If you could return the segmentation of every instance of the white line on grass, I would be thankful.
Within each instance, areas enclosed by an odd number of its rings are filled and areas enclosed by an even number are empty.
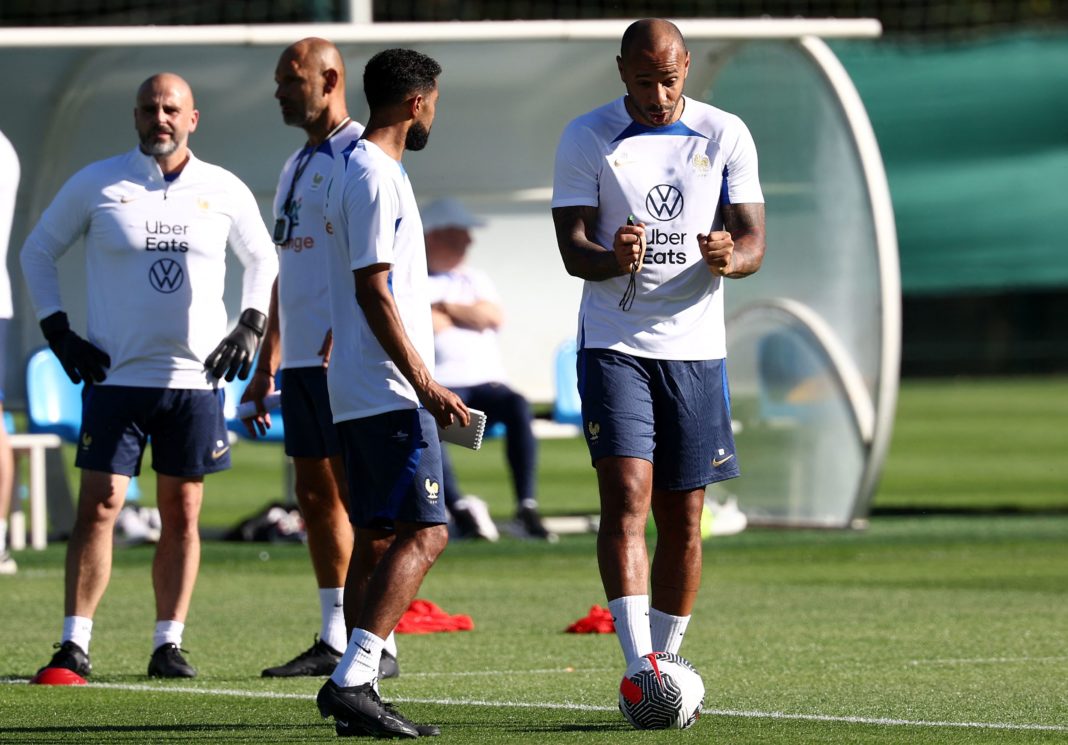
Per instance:
[[[791,713],[772,711],[715,709],[705,708],[702,715],[758,719],[788,720],[887,726],[925,727],[1034,731],[1068,732],[1068,725],[1049,725],[1025,723],[991,722],[961,722],[930,720],[912,720],[892,718]],[[200,688],[188,686],[104,683],[93,683],[86,687],[138,692],[181,693],[249,698],[303,700],[314,701],[316,696],[307,694],[231,689]],[[559,703],[447,699],[408,698],[396,697],[395,702],[451,706],[464,706],[585,711],[616,711],[618,707],[581,704],[567,702]],[[27,679],[6,679],[0,683],[16,684],[27,683]]]
[[[913,666],[930,665],[954,665],[977,664],[1000,664],[1033,663],[1060,662],[1068,660],[1068,656],[1047,656],[1043,657],[1009,657],[987,658],[954,658],[921,660],[912,660],[908,663]]]

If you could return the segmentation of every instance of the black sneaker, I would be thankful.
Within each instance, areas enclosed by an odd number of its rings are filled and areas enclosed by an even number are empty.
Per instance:
[[[542,522],[541,518],[536,508],[532,506],[520,506],[517,511],[516,516],[516,520],[519,526],[526,537],[547,541],[554,544],[558,539],[557,535],[546,528]]]
[[[325,719],[333,716],[335,720],[335,729],[340,735],[342,731],[351,733],[343,736],[367,735],[383,738],[417,738],[420,732],[409,722],[401,717],[393,710],[386,708],[371,683],[342,688],[332,680],[328,680],[318,692],[316,702],[321,716]]]
[[[379,667],[379,679],[397,678],[400,674],[398,660],[393,654],[383,650],[381,656]]]
[[[262,670],[262,677],[327,676],[331,674],[343,655],[315,635],[313,646],[290,661],[282,665]]]
[[[398,718],[414,727],[417,731],[420,737],[429,736],[439,736],[441,732],[439,727],[435,725],[419,724],[413,722],[405,717],[394,707],[392,703],[383,701],[382,704],[385,709]]]
[[[147,674],[152,677],[175,678],[192,678],[196,676],[197,672],[184,658],[178,646],[172,643],[166,643],[158,647],[153,653],[148,666]]]
[[[89,676],[92,668],[89,656],[79,645],[69,640],[52,646],[57,650],[48,664],[38,670],[38,673],[49,668],[64,668],[72,671],[84,678]]]
[[[382,702],[382,705],[389,713],[414,727],[420,737],[429,737],[438,736],[441,734],[439,726],[413,723],[397,711],[395,707],[389,702]],[[348,721],[340,722],[335,719],[335,731],[338,737],[370,736],[370,734],[364,729],[359,727]]]

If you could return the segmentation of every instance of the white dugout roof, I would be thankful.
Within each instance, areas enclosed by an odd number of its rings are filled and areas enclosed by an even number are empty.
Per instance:
[[[23,174],[8,260],[17,313],[8,348],[8,405],[22,401],[24,359],[42,343],[18,268],[17,253],[27,232],[65,180],[87,163],[125,151],[136,143],[132,116],[135,89],[148,75],[165,70],[183,75],[193,88],[202,119],[190,142],[198,157],[234,170],[255,192],[266,221],[281,162],[302,143],[302,133],[282,123],[274,97],[273,71],[280,51],[295,39],[315,35],[337,42],[347,63],[350,112],[361,122],[367,117],[359,80],[366,59],[386,46],[412,46],[442,62],[441,98],[430,146],[405,160],[420,202],[447,195],[459,198],[490,223],[477,231],[469,260],[489,272],[501,290],[509,317],[501,340],[513,384],[535,401],[554,398],[553,361],[559,343],[574,337],[580,282],[567,276],[558,257],[549,209],[553,157],[560,132],[569,119],[623,93],[614,62],[626,21],[541,21],[414,24],[0,29],[0,58],[6,105],[0,112],[0,126],[19,152]],[[886,178],[867,114],[845,71],[822,39],[879,36],[879,23],[867,20],[678,20],[693,56],[686,94],[741,115],[757,140],[768,217],[768,254],[760,274],[727,287],[729,362],[739,453],[745,477],[726,485],[753,521],[842,526],[865,516],[888,445],[898,381],[900,302],[896,239]],[[85,291],[79,246],[61,261],[62,290],[75,328],[84,328]],[[227,278],[229,311],[236,318],[241,276],[234,265]]]

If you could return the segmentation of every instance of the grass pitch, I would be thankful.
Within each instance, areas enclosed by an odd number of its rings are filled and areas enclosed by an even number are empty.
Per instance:
[[[704,588],[682,651],[705,676],[705,716],[687,732],[634,732],[614,708],[622,660],[613,636],[565,635],[563,628],[602,600],[591,535],[565,536],[554,546],[503,538],[499,544],[453,543],[419,593],[450,612],[471,614],[476,629],[463,633],[399,637],[402,678],[384,683],[382,692],[412,718],[442,725],[441,743],[920,743],[1068,743],[1068,520],[1065,489],[1038,487],[1064,473],[1064,384],[1057,381],[1002,382],[994,389],[957,383],[906,385],[883,489],[875,504],[940,508],[965,505],[952,475],[984,484],[977,506],[1010,505],[1024,513],[874,518],[865,532],[752,530],[706,543]],[[319,719],[313,700],[320,680],[263,680],[258,673],[307,647],[319,625],[316,592],[304,546],[208,542],[184,642],[200,677],[188,682],[151,681],[145,677],[153,622],[149,547],[117,549],[112,583],[97,616],[92,648],[94,671],[86,687],[27,686],[24,681],[50,656],[62,616],[63,545],[18,553],[19,575],[0,578],[0,742],[142,742],[296,743],[334,740],[333,726]],[[235,471],[209,480],[205,522],[223,528],[281,494],[277,450],[242,443],[235,450]],[[593,479],[580,441],[543,447],[542,494],[547,513],[595,511]],[[507,518],[512,508],[497,449],[458,463],[465,488],[488,498],[496,518]],[[965,428],[951,423],[953,401],[973,417]],[[984,457],[983,444],[992,442],[1006,462]],[[1011,418],[1000,412],[1016,395],[1020,404]],[[951,444],[938,435],[948,427],[958,434]],[[1029,435],[1014,452],[1012,432]]]

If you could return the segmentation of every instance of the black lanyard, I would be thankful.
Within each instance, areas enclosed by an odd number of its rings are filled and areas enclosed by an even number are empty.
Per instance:
[[[278,245],[284,245],[292,236],[294,225],[291,214],[292,204],[296,185],[303,174],[320,145],[315,146],[308,144],[298,155],[288,191],[279,216],[276,220],[273,236],[273,242]],[[351,118],[347,116],[335,128],[330,131],[324,139],[323,143],[327,142],[350,122]]]
[[[305,149],[298,155],[297,162],[282,211],[288,217],[296,184],[306,169],[319,146],[307,145]],[[326,135],[323,142],[327,142],[351,121],[351,117],[346,116],[339,124]]]

